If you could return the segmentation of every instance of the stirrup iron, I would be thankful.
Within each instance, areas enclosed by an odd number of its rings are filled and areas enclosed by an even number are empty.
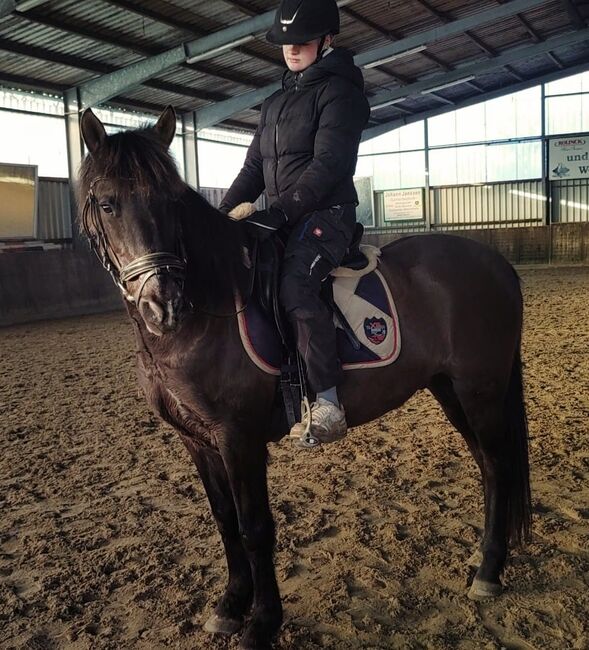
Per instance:
[[[301,423],[303,423],[305,427],[302,436],[294,442],[297,446],[305,448],[314,448],[321,444],[321,441],[311,434],[311,425],[312,423],[311,408],[308,397],[305,395],[301,403]]]

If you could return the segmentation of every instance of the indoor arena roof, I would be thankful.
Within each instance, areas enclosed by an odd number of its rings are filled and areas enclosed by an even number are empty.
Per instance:
[[[218,124],[251,130],[256,126],[260,102],[276,87],[284,69],[279,49],[265,42],[264,35],[270,24],[278,0],[0,0],[0,84],[6,87],[75,93],[83,106],[110,104],[144,112],[157,112],[170,103],[181,113],[195,113],[198,129]],[[342,31],[337,44],[351,49],[364,69],[367,92],[373,108],[370,129],[372,135],[415,120],[589,69],[589,2],[583,0],[341,0]]]

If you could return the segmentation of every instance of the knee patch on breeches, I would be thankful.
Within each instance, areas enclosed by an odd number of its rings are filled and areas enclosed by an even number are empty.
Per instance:
[[[279,297],[280,303],[288,314],[295,312],[299,312],[302,317],[306,311],[312,311],[319,299],[318,295],[320,288],[320,284],[311,277],[298,274],[286,275],[281,279]],[[315,288],[312,284],[319,285]]]

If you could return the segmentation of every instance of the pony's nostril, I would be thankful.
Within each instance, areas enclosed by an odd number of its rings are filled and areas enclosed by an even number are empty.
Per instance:
[[[164,309],[156,302],[152,300],[141,300],[141,310],[153,323],[157,324],[161,324],[164,319]]]

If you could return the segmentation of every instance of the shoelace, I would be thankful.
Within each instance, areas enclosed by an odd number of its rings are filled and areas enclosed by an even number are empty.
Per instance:
[[[336,406],[332,407],[326,405],[315,403],[313,403],[311,407],[311,414],[312,420],[315,415],[321,419],[324,417],[329,417],[330,411]]]

